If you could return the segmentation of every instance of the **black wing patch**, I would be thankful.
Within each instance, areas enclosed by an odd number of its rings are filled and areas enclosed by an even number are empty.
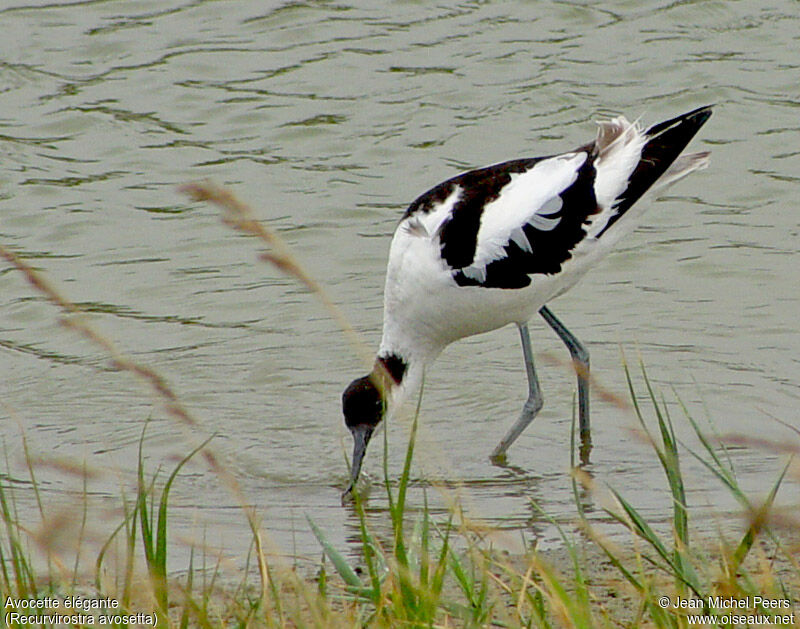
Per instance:
[[[463,173],[438,185],[415,200],[404,213],[404,219],[419,212],[427,213],[446,200],[457,186],[461,188],[461,194],[452,211],[451,215],[443,224],[439,232],[442,259],[453,269],[459,269],[470,265],[474,259],[481,217],[484,207],[499,196],[500,192],[511,180],[512,174],[526,172],[545,157],[510,161]]]
[[[530,245],[530,252],[512,239],[504,248],[505,256],[487,264],[481,278],[465,271],[472,263],[476,252],[481,216],[486,205],[498,197],[501,191],[510,181],[513,174],[527,171],[544,158],[516,160],[465,173],[440,184],[413,202],[406,212],[405,218],[417,212],[429,212],[448,198],[457,185],[463,190],[449,217],[439,231],[442,258],[453,270],[453,277],[458,285],[510,289],[521,288],[531,284],[531,274],[554,274],[560,271],[564,262],[572,257],[573,248],[586,236],[585,224],[588,218],[599,211],[594,192],[595,171],[591,150],[586,147],[587,158],[577,172],[577,179],[560,194],[561,208],[546,217],[558,223],[546,231],[529,224],[520,227]]]
[[[576,180],[560,194],[562,204],[560,209],[547,217],[559,220],[553,229],[544,231],[528,223],[521,228],[531,247],[529,252],[512,240],[505,246],[505,256],[488,264],[485,269],[485,279],[470,277],[461,270],[454,271],[454,280],[461,286],[478,286],[509,289],[522,288],[530,285],[532,274],[554,274],[560,271],[564,262],[571,258],[573,249],[585,237],[587,232],[584,226],[588,218],[599,211],[594,191],[595,170],[591,154],[587,154],[587,158],[578,171]]]

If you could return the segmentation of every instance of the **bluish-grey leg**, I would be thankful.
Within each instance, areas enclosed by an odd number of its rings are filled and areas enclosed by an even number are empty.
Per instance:
[[[525,365],[527,374],[529,394],[519,418],[493,451],[490,458],[494,462],[502,462],[505,458],[506,451],[532,421],[543,406],[543,398],[535,370],[533,356],[527,324],[518,324],[523,351]]]
[[[579,341],[550,310],[547,306],[543,306],[539,311],[541,315],[568,348],[574,364],[577,375],[578,387],[578,399],[579,427],[581,443],[580,456],[582,463],[587,463],[591,445],[591,437],[589,413],[589,379],[590,367],[588,350]]]

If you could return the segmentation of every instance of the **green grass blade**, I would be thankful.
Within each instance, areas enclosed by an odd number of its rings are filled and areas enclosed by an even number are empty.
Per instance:
[[[189,612],[192,607],[189,603],[192,599],[194,568],[194,546],[190,550],[189,564],[186,585],[184,591],[184,606],[179,623],[180,629],[188,629],[189,623]]]
[[[451,509],[445,529],[444,534],[437,530],[442,540],[442,546],[440,550],[431,584],[432,589],[439,595],[442,591],[447,568],[447,559],[449,551],[449,544],[450,536],[453,527],[452,523],[455,515],[455,509]]]
[[[688,517],[685,488],[680,470],[680,464],[678,450],[673,427],[666,405],[662,402],[664,410],[662,414],[661,408],[643,365],[642,372],[645,383],[656,417],[662,442],[662,449],[659,453],[659,458],[667,478],[673,501],[673,522],[677,538],[683,546],[688,546]]]
[[[121,530],[128,524],[132,515],[130,512],[127,511],[122,521],[114,530],[109,537],[100,548],[95,564],[95,587],[98,592],[102,590],[101,575],[103,562],[108,551],[112,543]]]
[[[314,534],[339,575],[349,587],[361,589],[363,584],[358,576],[345,559],[339,552],[328,540],[323,532],[308,515],[306,518]]]
[[[417,401],[417,405],[413,416],[405,458],[400,480],[396,500],[390,512],[392,517],[394,532],[395,558],[401,567],[406,571],[409,567],[409,560],[407,555],[403,529],[405,517],[407,490],[410,479],[410,472],[413,456],[423,393],[421,388]],[[410,593],[404,590],[406,595]]]
[[[355,496],[355,506],[359,521],[359,527],[362,544],[362,554],[367,570],[371,585],[371,589],[372,593],[371,598],[377,603],[380,596],[381,584],[381,576],[385,571],[386,561],[380,549],[380,546],[370,533],[366,523],[366,518],[362,502],[359,496]]]
[[[543,518],[556,528],[569,554],[573,568],[574,582],[571,593],[567,596],[567,592],[563,585],[558,579],[555,574],[548,566],[541,564],[542,574],[547,580],[551,593],[555,595],[570,614],[570,619],[576,627],[592,627],[592,620],[590,610],[590,599],[588,589],[574,544],[570,541],[562,526],[553,518],[544,511],[536,501],[529,500],[533,507],[541,514]]]
[[[9,590],[14,592],[18,598],[28,598],[35,597],[37,592],[36,580],[19,536],[19,522],[11,505],[14,501],[12,496],[0,481],[0,515],[5,525],[10,557],[11,571],[13,577],[6,572],[5,557],[3,563],[4,580],[12,585]]]
[[[214,435],[211,435],[182,459],[178,463],[170,475],[162,490],[159,505],[157,520],[156,535],[155,564],[158,568],[161,575],[166,578],[167,568],[167,510],[169,494],[173,483],[178,474],[183,467],[194,455],[205,447],[213,439]]]
[[[145,423],[139,441],[138,455],[137,478],[138,482],[137,493],[137,498],[135,510],[139,517],[140,525],[142,533],[143,548],[145,555],[146,562],[149,566],[153,564],[155,560],[155,553],[151,523],[151,519],[148,513],[147,498],[150,491],[145,481],[143,457],[143,443],[146,431],[149,422],[149,418]]]
[[[714,446],[704,434],[694,419],[685,411],[686,415],[696,435],[700,441],[711,460],[709,461],[705,459],[691,449],[687,447],[688,452],[722,482],[725,486],[742,506],[744,508],[749,510],[751,507],[750,501],[739,486],[732,468],[721,461]],[[723,447],[720,441],[720,447]]]
[[[733,559],[734,563],[733,568],[735,572],[744,560],[752,547],[759,532],[765,523],[766,517],[773,504],[779,488],[783,481],[790,467],[792,461],[790,458],[761,507],[752,514],[752,521],[733,555]]]
[[[621,496],[617,490],[610,488],[608,488],[625,512],[627,519],[614,511],[606,510],[607,513],[630,529],[649,544],[657,553],[663,559],[671,563],[671,554],[667,548],[645,520],[640,515],[636,509]]]
[[[702,588],[694,570],[683,562],[676,561],[674,553],[670,552],[655,532],[630,503],[625,500],[615,489],[609,488],[611,492],[622,507],[626,514],[628,519],[612,511],[606,510],[609,515],[627,527],[648,543],[668,566],[670,573],[691,589],[698,597],[702,598]]]

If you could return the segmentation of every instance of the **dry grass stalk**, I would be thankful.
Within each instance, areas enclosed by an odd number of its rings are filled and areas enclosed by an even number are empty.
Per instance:
[[[185,427],[191,429],[187,431],[187,438],[196,442],[195,432],[201,425],[180,400],[177,394],[163,377],[149,366],[137,362],[125,355],[112,340],[97,332],[87,321],[81,308],[62,295],[43,275],[21,259],[15,252],[0,244],[0,256],[20,272],[30,285],[50,302],[66,313],[59,323],[73,330],[104,351],[110,358],[115,368],[132,374],[148,386],[156,399],[160,401],[169,415],[176,419]],[[211,470],[219,477],[234,495],[245,513],[254,537],[257,558],[261,580],[263,600],[267,600],[269,578],[259,525],[259,519],[253,506],[248,503],[236,478],[221,462],[210,446],[205,446],[201,452]]]
[[[342,331],[361,360],[367,365],[371,367],[373,356],[342,312],[319,282],[309,275],[302,267],[285,242],[276,232],[257,220],[251,207],[242,201],[229,189],[211,182],[198,182],[182,186],[180,190],[194,200],[212,203],[223,210],[223,222],[237,230],[258,238],[272,250],[260,255],[259,259],[273,265],[282,272],[297,280],[318,298]]]
[[[563,359],[550,352],[541,352],[536,355],[541,358],[545,363],[550,365],[571,370],[577,375],[588,380],[592,393],[607,403],[616,407],[622,410],[628,410],[632,408],[627,398],[613,391],[600,381],[594,374],[576,361]]]

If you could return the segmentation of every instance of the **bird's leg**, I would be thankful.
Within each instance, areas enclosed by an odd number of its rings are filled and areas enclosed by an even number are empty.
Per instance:
[[[582,465],[588,463],[591,447],[591,438],[589,412],[589,379],[590,367],[588,350],[582,344],[550,310],[546,305],[539,310],[540,314],[565,344],[570,352],[577,375],[578,387],[578,405],[580,438],[581,442],[580,451],[580,457]]]
[[[532,421],[543,406],[543,398],[535,370],[528,328],[526,324],[518,324],[519,329],[528,381],[528,397],[524,405],[520,416],[515,423],[493,451],[490,458],[493,462],[498,463],[504,462],[506,451]]]

